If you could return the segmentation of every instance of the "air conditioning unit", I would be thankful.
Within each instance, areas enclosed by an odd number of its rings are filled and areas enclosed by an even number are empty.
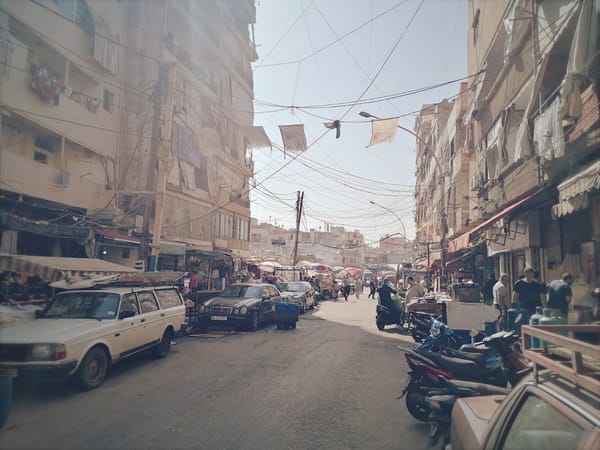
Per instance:
[[[60,169],[58,175],[57,183],[61,186],[68,186],[70,183],[70,174],[67,170]]]

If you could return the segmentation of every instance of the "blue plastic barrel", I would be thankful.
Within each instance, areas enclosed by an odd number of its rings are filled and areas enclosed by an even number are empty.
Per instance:
[[[544,318],[543,311],[543,307],[537,305],[536,309],[536,313],[531,316],[529,320],[529,325],[534,326],[535,326],[540,324],[540,320],[543,316]],[[535,337],[531,337],[531,347],[534,348],[540,348],[541,344],[540,339]]]

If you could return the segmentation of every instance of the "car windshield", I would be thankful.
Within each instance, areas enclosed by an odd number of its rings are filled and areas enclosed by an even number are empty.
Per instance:
[[[223,297],[232,297],[255,298],[260,298],[261,288],[258,286],[232,285],[226,288],[221,295]]]
[[[53,318],[78,318],[101,319],[114,319],[117,314],[119,299],[119,294],[100,292],[73,292],[71,293],[62,293],[57,295],[46,312],[44,317]]]
[[[305,284],[296,282],[297,283],[291,282],[282,282],[284,283],[279,283],[281,284],[281,288],[285,291],[298,292],[303,292],[307,290],[307,288]]]

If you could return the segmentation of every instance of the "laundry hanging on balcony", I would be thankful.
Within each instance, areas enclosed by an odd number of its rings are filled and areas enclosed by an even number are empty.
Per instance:
[[[31,88],[51,104],[58,105],[61,88],[57,76],[43,64],[38,65],[34,64],[32,67],[32,75]]]

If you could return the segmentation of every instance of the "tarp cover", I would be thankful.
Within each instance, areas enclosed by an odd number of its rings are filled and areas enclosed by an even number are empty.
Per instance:
[[[93,274],[104,275],[117,274],[131,272],[137,272],[137,270],[131,267],[124,266],[100,259],[86,258],[50,257],[45,256],[23,255],[17,255],[0,253],[0,271],[24,272],[31,276],[39,276],[43,281],[51,282],[71,277],[75,277]]]

